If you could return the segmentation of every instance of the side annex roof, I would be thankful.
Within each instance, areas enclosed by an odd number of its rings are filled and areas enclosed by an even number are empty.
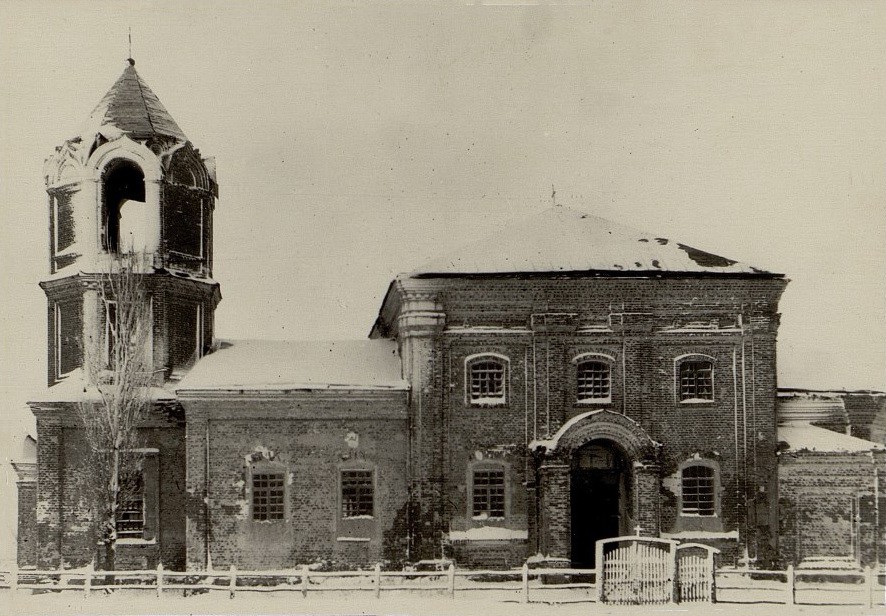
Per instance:
[[[287,341],[237,340],[221,341],[217,350],[201,358],[177,386],[176,391],[179,395],[204,391],[278,391],[328,389],[379,390],[408,390],[408,385],[401,375],[401,366],[396,341],[377,339],[372,340],[320,341]]]

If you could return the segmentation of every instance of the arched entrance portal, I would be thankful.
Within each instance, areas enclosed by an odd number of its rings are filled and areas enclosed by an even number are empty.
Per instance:
[[[570,470],[571,544],[572,566],[579,568],[591,568],[595,566],[595,545],[598,540],[630,534],[631,519],[632,487],[630,462],[619,447],[611,440],[599,439],[590,442],[573,451]]]

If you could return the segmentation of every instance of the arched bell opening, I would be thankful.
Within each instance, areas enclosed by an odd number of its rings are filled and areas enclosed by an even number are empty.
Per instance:
[[[109,163],[102,174],[102,202],[101,215],[102,227],[101,231],[102,248],[108,252],[116,254],[122,250],[142,248],[141,243],[134,238],[132,247],[124,245],[126,238],[122,238],[121,229],[130,230],[128,234],[143,235],[146,230],[138,228],[136,221],[144,218],[145,186],[145,177],[138,165],[126,159],[118,159]]]

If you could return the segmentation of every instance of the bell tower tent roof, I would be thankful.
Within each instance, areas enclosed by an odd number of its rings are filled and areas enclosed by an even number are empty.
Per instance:
[[[81,133],[84,137],[91,136],[111,126],[125,133],[131,138],[146,138],[161,135],[187,142],[186,136],[157,97],[137,72],[134,66],[135,60],[129,59],[126,67],[121,75],[91,113]]]

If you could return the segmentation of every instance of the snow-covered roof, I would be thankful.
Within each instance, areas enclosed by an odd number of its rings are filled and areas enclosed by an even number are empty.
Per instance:
[[[61,381],[51,386],[36,392],[32,395],[32,403],[77,402],[98,402],[102,399],[98,388],[86,381],[82,368],[78,368],[63,377]],[[166,400],[176,400],[175,392],[159,387],[150,387],[150,399],[155,402]]]
[[[845,425],[849,423],[847,412],[843,399],[837,395],[821,394],[817,395],[807,394],[787,395],[780,392],[777,401],[777,415],[779,423],[813,422],[837,424]]]
[[[610,221],[562,206],[555,206],[525,220],[503,226],[490,237],[464,246],[453,253],[432,261],[410,273],[411,277],[439,275],[564,272],[644,272],[754,274],[773,275],[766,271],[659,237]]]
[[[182,393],[189,390],[254,390],[341,389],[407,389],[408,385],[401,375],[401,366],[396,342],[382,339],[336,341],[286,341],[240,340],[222,341],[217,350],[199,360],[178,385],[177,392]]]
[[[788,445],[787,451],[801,451],[843,453],[863,452],[886,449],[884,445],[819,427],[806,422],[791,422],[777,427],[777,437],[779,441],[785,441]]]
[[[122,132],[134,137],[147,137],[155,135],[165,135],[184,141],[188,139],[157,97],[135,70],[133,60],[118,79],[104,96],[90,115],[80,134],[84,138],[91,140],[96,134],[101,133],[108,139],[116,138]]]

